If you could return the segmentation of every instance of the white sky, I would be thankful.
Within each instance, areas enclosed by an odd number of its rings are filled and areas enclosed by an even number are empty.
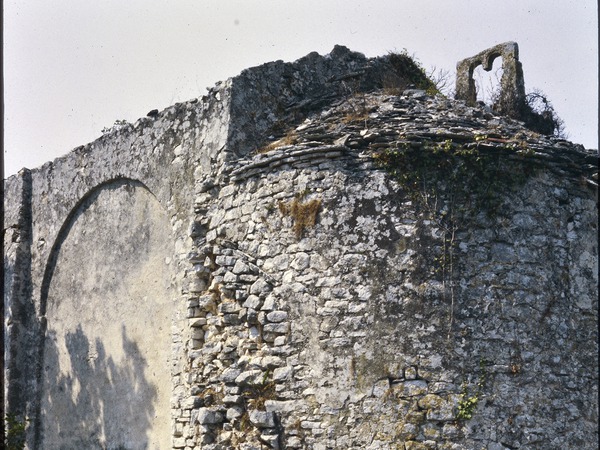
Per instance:
[[[598,18],[596,1],[588,0],[295,0],[4,0],[4,44],[5,176],[10,176],[23,167],[34,168],[100,136],[102,128],[111,126],[117,118],[133,122],[154,108],[163,109],[174,103],[198,97],[217,82],[238,74],[242,69],[274,60],[294,61],[311,51],[328,54],[336,43],[373,57],[405,48],[427,68],[435,66],[455,73],[456,62],[504,41],[518,41],[527,90],[537,88],[545,92],[564,122],[571,141],[598,149]]]

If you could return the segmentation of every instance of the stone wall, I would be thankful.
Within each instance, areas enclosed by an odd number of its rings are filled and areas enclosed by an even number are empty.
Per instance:
[[[29,418],[28,448],[59,447],[217,449],[432,449],[597,448],[597,429],[597,155],[563,140],[536,134],[518,122],[414,88],[415,79],[402,78],[389,57],[370,59],[337,46],[329,56],[311,54],[292,64],[277,62],[255,68],[216,86],[201,100],[180,104],[130,126],[118,127],[97,141],[39,169],[22,173],[5,181],[5,301],[7,316],[6,372],[8,412]]]
[[[222,102],[208,98],[171,106],[154,118],[146,117],[133,124],[116,126],[98,140],[32,171],[25,170],[5,181],[5,281],[6,339],[5,344],[7,412],[19,418],[27,418],[29,424],[27,438],[30,448],[93,446],[98,445],[133,448],[163,448],[168,440],[168,406],[174,369],[180,362],[180,345],[187,331],[184,306],[180,300],[182,280],[187,266],[189,216],[192,209],[191,188],[201,155],[209,159],[226,135]],[[137,422],[128,433],[113,431]],[[159,429],[161,445],[151,446]],[[65,425],[56,427],[57,417],[65,417]],[[140,403],[145,407],[127,411]],[[116,397],[122,406],[113,406]],[[162,417],[161,426],[153,426]]]

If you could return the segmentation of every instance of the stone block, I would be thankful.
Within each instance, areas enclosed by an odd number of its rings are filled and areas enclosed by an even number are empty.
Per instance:
[[[274,341],[274,346],[280,347],[285,345],[286,343],[286,336],[278,336]]]
[[[241,370],[236,368],[228,368],[222,371],[220,378],[223,383],[231,383],[235,382],[237,377],[241,374]]]
[[[240,385],[256,384],[262,382],[264,375],[263,371],[256,369],[245,371],[236,377],[235,382]]]
[[[288,313],[285,311],[275,310],[277,311],[272,311],[268,313],[266,317],[268,321],[277,323],[285,321],[288,317]]]
[[[237,314],[241,308],[239,304],[235,302],[231,301],[227,301],[220,303],[218,306],[218,311],[223,314]]]
[[[178,449],[187,447],[186,446],[186,438],[182,437],[177,437],[173,439],[173,448]]]
[[[242,396],[238,395],[225,395],[222,400],[223,404],[237,404],[241,403],[243,399]]]
[[[262,300],[256,295],[249,295],[243,304],[243,307],[256,310],[260,309],[261,303],[262,305]]]
[[[204,326],[207,323],[206,318],[201,317],[199,318],[194,318],[190,319],[188,323],[191,328],[195,328]]]
[[[290,379],[292,374],[293,369],[289,366],[284,366],[286,367],[282,367],[276,368],[273,372],[273,380],[276,381],[282,381]]]
[[[250,422],[255,426],[261,428],[275,428],[275,416],[273,412],[268,411],[250,410],[248,414]]]
[[[289,413],[300,409],[300,402],[296,400],[289,400],[285,401],[279,400],[265,400],[265,410],[273,412],[280,412]]]
[[[427,383],[422,380],[410,380],[394,384],[392,387],[393,391],[400,397],[411,397],[415,396],[424,395],[427,393]]]
[[[204,330],[201,328],[192,328],[191,336],[193,340],[203,340],[204,338]]]
[[[240,324],[241,321],[237,314],[225,314],[223,317],[223,324],[226,325],[236,325]]]
[[[236,261],[236,260],[233,256],[227,255],[219,255],[215,257],[215,262],[217,266],[226,267],[230,267],[235,265]]]
[[[266,333],[282,334],[286,334],[289,332],[290,326],[289,322],[284,322],[280,323],[268,323],[264,325],[263,330]]]
[[[251,285],[250,290],[250,294],[262,296],[266,296],[271,290],[272,288],[270,284],[260,277],[258,280]]]
[[[194,410],[192,414],[192,422],[194,423],[196,422],[202,425],[211,425],[223,422],[223,415],[219,412],[216,411],[209,408],[199,408],[198,410]]]
[[[187,398],[181,403],[181,407],[184,409],[190,410],[199,407],[202,403],[202,399],[196,396],[192,396]]]

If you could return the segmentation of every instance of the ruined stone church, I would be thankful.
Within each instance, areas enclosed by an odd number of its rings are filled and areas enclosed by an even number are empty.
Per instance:
[[[251,68],[215,86],[204,96],[157,111],[132,124],[118,123],[102,137],[36,169],[24,170],[4,181],[4,406],[6,414],[26,427],[20,436],[28,449],[361,449],[443,450],[594,449],[598,446],[598,269],[597,153],[553,135],[552,117],[531,109],[526,100],[523,70],[515,43],[504,43],[458,63],[455,99],[441,95],[414,60],[400,53],[370,59],[337,45],[327,56],[312,53],[290,64],[278,61]],[[472,71],[480,65],[487,70],[501,56],[504,70],[497,102],[489,107],[477,103]]]

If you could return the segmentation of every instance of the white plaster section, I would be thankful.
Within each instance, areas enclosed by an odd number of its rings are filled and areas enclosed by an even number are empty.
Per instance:
[[[104,186],[80,206],[60,247],[48,293],[47,312],[48,327],[45,348],[42,403],[43,448],[96,448],[161,449],[170,446],[169,400],[171,385],[169,369],[171,312],[173,293],[169,285],[171,278],[166,258],[172,254],[169,244],[170,226],[165,212],[155,198],[139,184],[125,181]]]

